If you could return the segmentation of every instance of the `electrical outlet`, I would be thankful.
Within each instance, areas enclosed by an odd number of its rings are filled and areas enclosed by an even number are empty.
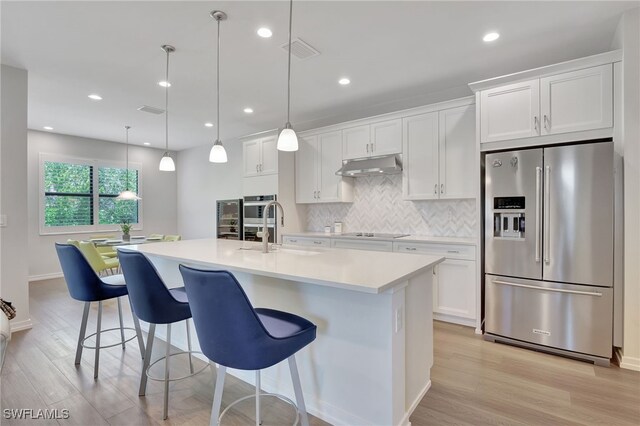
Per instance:
[[[6,227],[7,225],[7,216],[6,214],[2,214],[1,216],[0,214],[0,227]]]
[[[403,311],[401,307],[395,310],[395,332],[397,333],[402,330],[403,326]]]

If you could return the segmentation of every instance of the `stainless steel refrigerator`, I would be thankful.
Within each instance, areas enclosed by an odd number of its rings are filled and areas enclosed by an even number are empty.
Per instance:
[[[519,150],[487,154],[485,158],[484,231],[485,257],[485,336],[490,340],[499,340],[585,359],[608,365],[612,352],[614,260],[614,158],[613,141]]]

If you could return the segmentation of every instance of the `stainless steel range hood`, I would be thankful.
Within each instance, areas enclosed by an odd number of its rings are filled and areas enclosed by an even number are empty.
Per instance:
[[[379,157],[350,160],[343,160],[343,166],[335,173],[338,175],[348,177],[355,177],[372,175],[391,174],[396,174],[402,172],[402,165],[400,159],[397,155],[388,155]]]

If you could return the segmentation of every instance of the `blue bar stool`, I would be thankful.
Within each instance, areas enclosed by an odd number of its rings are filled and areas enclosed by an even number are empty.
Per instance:
[[[124,250],[118,250],[118,255],[121,267],[125,276],[133,311],[137,317],[150,324],[139,390],[139,396],[144,396],[146,392],[147,378],[164,382],[164,396],[163,419],[168,419],[168,395],[170,382],[190,377],[203,371],[207,368],[207,364],[194,373],[192,358],[192,352],[190,330],[188,321],[191,316],[191,311],[184,287],[168,289],[152,264],[142,253]],[[183,351],[171,353],[171,324],[184,320],[186,324],[188,351]],[[151,363],[151,358],[156,326],[158,324],[167,324],[167,344],[165,356]],[[185,353],[189,355],[190,374],[176,378],[170,378],[170,357]],[[165,359],[164,377],[154,377],[148,372],[154,365]]]
[[[256,425],[261,424],[260,407],[260,395],[275,396],[288,402],[296,408],[296,425],[300,419],[303,426],[309,424],[295,358],[295,353],[316,339],[316,326],[308,320],[290,313],[264,308],[253,308],[244,291],[234,276],[228,271],[202,270],[180,265],[180,271],[183,277],[193,316],[195,327],[202,351],[210,360],[211,365],[216,362],[219,366],[216,381],[210,425],[218,425],[226,412],[235,404],[252,396],[242,398],[232,403],[220,414],[221,404],[226,368],[256,371]],[[283,396],[260,392],[260,370],[275,365],[287,358],[292,379],[297,405]]]
[[[70,295],[74,299],[85,302],[84,309],[77,346],[75,361],[75,365],[80,365],[83,348],[95,349],[94,380],[98,377],[100,349],[122,345],[122,349],[125,350],[125,343],[137,337],[141,355],[144,356],[144,344],[138,319],[133,315],[134,328],[124,327],[120,297],[129,295],[122,275],[113,275],[105,277],[99,277],[77,246],[70,244],[55,243],[56,249]],[[101,329],[102,315],[102,302],[116,297],[118,307],[121,341],[110,345],[101,346],[100,342],[102,333],[119,329],[117,328]],[[86,330],[91,302],[98,302],[98,312],[96,332],[86,337]],[[124,329],[135,330],[135,336],[125,340]],[[86,346],[85,341],[95,335],[95,346]]]

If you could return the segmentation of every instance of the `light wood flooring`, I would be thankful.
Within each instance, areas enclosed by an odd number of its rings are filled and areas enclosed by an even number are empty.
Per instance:
[[[454,424],[459,425],[559,425],[570,424],[599,425],[640,425],[640,373],[620,369],[597,367],[590,364],[504,345],[486,342],[469,328],[436,322],[434,335],[435,361],[432,371],[432,386],[410,419],[413,426]],[[125,351],[118,347],[101,351],[99,380],[93,381],[93,350],[85,350],[81,366],[76,368],[73,362],[83,304],[70,299],[63,280],[50,280],[30,284],[31,313],[34,329],[14,334],[0,379],[1,408],[67,408],[72,416],[65,420],[11,420],[0,417],[1,425],[55,424],[74,425],[208,425],[213,391],[213,373],[208,370],[192,378],[172,383],[170,390],[169,420],[162,421],[162,386],[160,382],[149,381],[147,397],[138,397],[140,357],[136,341],[129,342]],[[291,424],[295,414],[289,406],[270,399],[263,404],[264,426]],[[254,411],[253,402],[247,401],[233,409],[225,419],[225,425],[252,425]],[[223,407],[239,397],[253,393],[253,387],[228,375],[223,400]],[[118,321],[115,302],[105,303],[103,327],[115,327]],[[188,370],[186,356],[172,358],[172,370],[179,376]],[[164,352],[162,341],[157,339],[154,349],[155,357]],[[95,330],[96,307],[90,315],[89,329]],[[312,426],[327,424],[311,416]],[[130,315],[125,308],[125,322],[130,323]],[[196,359],[196,367],[204,364]]]

